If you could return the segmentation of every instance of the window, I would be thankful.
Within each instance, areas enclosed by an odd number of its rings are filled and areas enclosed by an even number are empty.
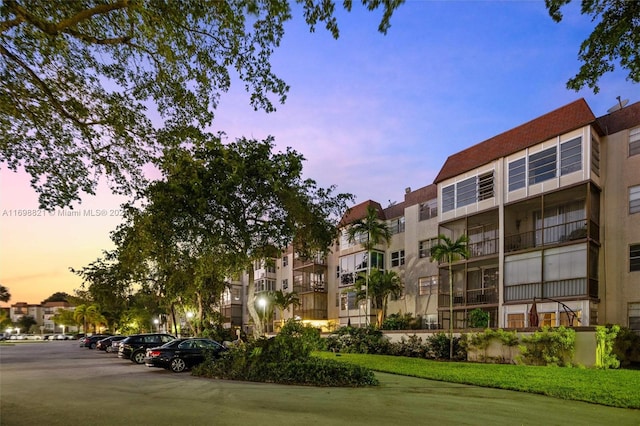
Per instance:
[[[431,257],[431,248],[438,243],[437,238],[430,238],[432,239],[424,240],[419,242],[419,256],[420,258]]]
[[[404,249],[399,251],[393,252],[391,254],[391,267],[397,267],[405,264],[405,253]]]
[[[631,272],[636,271],[640,271],[640,244],[634,244],[630,246],[629,255],[629,266],[630,264],[629,271]]]
[[[289,266],[288,265],[288,256],[286,255],[285,254],[282,258],[282,263],[283,267]]]
[[[483,174],[478,177],[478,201],[489,199],[494,197],[494,175],[493,171],[488,173]]]
[[[460,207],[468,205],[477,202],[476,181],[477,177],[472,177],[456,184],[456,207]]]
[[[283,279],[282,282],[282,288],[283,290],[287,290],[288,288],[288,279]]]
[[[640,213],[640,185],[629,188],[629,214]]]
[[[438,321],[438,315],[436,314],[428,314],[424,316],[423,317],[423,327],[426,329],[437,329],[439,328]]]
[[[640,154],[640,127],[633,129],[630,130],[629,143],[629,156],[631,156]]]
[[[542,327],[546,326],[549,327],[555,327],[556,325],[556,313],[554,312],[541,312],[543,313],[539,313],[539,326]]]
[[[391,234],[395,234],[400,233],[405,231],[405,220],[404,216],[399,218],[391,220],[389,223],[389,230]]]
[[[639,332],[640,330],[640,303],[630,303],[628,308],[629,326],[630,329]]]
[[[565,175],[582,169],[582,138],[578,137],[560,145],[560,175]]]
[[[419,295],[437,295],[438,289],[438,275],[433,275],[435,276],[423,277],[419,279]]]
[[[513,191],[525,187],[526,164],[525,159],[526,158],[522,158],[509,163],[509,191]]]
[[[455,209],[455,185],[451,185],[442,189],[442,211],[445,212]]]
[[[556,147],[550,148],[529,156],[529,185],[531,185],[551,179],[555,177],[556,173],[557,151]]]
[[[591,141],[591,166],[592,170],[596,175],[600,176],[600,145],[599,141],[595,139],[592,134]]]
[[[507,317],[507,328],[521,328],[525,327],[524,321],[525,317],[524,313],[517,313],[515,314],[508,314]]]
[[[420,203],[419,216],[419,221],[427,220],[433,218],[437,218],[437,199],[433,199],[421,204]]]
[[[569,312],[561,311],[559,319],[559,325],[566,327],[571,327],[580,325],[581,319],[581,310],[577,310],[579,311]]]

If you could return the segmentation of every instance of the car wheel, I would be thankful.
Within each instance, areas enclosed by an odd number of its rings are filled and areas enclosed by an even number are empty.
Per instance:
[[[135,363],[138,364],[142,364],[144,361],[145,355],[144,351],[136,351],[138,352],[134,352],[131,356],[131,360]]]
[[[170,369],[174,372],[178,373],[183,372],[186,368],[186,364],[184,360],[180,358],[174,358],[173,360],[172,358],[170,365]]]
[[[97,346],[97,344],[95,343],[91,343],[90,345],[90,349],[95,349]]]

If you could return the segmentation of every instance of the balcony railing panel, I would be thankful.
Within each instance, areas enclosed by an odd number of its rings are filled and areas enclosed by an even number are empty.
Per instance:
[[[586,278],[576,278],[574,279],[568,279],[539,283],[530,283],[506,286],[504,292],[505,302],[525,300],[531,300],[535,297],[559,298],[566,297],[589,297],[589,293]],[[595,286],[597,290],[597,283],[590,283],[590,286]]]
[[[517,234],[505,236],[505,252],[517,251],[545,245],[557,244],[562,242],[586,239],[587,235],[587,220],[578,220],[557,225],[545,227],[534,231],[529,231]],[[599,233],[599,229],[593,230],[598,227],[592,222],[590,231],[592,239],[594,233]]]
[[[486,240],[474,243],[469,243],[468,245],[470,257],[477,257],[490,255],[494,255],[498,253],[498,247],[499,243],[497,238],[490,239],[486,239]]]
[[[314,281],[312,282],[294,283],[293,289],[298,294],[310,292],[326,292],[326,285],[325,281]]]
[[[492,289],[487,288],[483,289],[476,289],[467,291],[467,305],[488,304],[494,304],[498,303],[498,294],[495,288]]]

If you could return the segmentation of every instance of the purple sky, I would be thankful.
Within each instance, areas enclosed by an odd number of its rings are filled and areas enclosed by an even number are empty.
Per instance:
[[[586,90],[577,93],[566,89],[564,83],[578,71],[577,49],[594,27],[589,18],[578,15],[577,4],[565,10],[565,19],[558,25],[550,19],[542,2],[519,1],[437,2],[408,0],[395,14],[386,37],[376,31],[381,13],[368,13],[355,4],[353,13],[337,13],[342,36],[336,41],[321,27],[311,34],[299,14],[288,25],[284,39],[272,62],[275,72],[291,86],[287,101],[276,113],[253,112],[242,84],[236,84],[222,99],[211,131],[225,131],[231,140],[243,136],[261,139],[273,134],[280,151],[289,146],[306,156],[305,175],[324,187],[337,184],[337,191],[355,194],[357,203],[371,198],[386,206],[389,201],[402,201],[405,187],[419,188],[431,183],[448,156],[584,96],[596,116],[604,115],[620,96],[633,102],[640,101],[640,85],[629,83],[623,70],[608,74],[601,81],[598,96]],[[0,241],[0,281],[13,295],[11,302],[38,303],[56,291],[72,292],[82,284],[67,268],[79,268],[98,258],[102,250],[112,247],[107,234],[118,224],[117,207],[122,200],[109,194],[105,186],[97,197],[85,197],[76,210],[91,215],[102,209],[116,216],[81,216],[6,217],[5,211],[37,208],[37,199],[26,176],[9,172],[3,166],[0,172]]]

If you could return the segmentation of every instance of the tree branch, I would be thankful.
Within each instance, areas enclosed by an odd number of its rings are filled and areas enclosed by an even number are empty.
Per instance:
[[[7,50],[4,46],[0,45],[0,55],[3,55],[7,57],[12,61],[17,64],[29,74],[33,80],[40,88],[55,108],[57,110],[65,117],[80,126],[86,126],[100,124],[100,122],[86,122],[81,120],[66,110],[57,97],[53,93],[46,83],[23,61],[18,57]]]
[[[90,9],[83,10],[71,17],[63,20],[56,24],[46,21],[31,13],[26,9],[12,0],[6,0],[5,3],[8,8],[14,11],[18,19],[29,22],[47,34],[52,35],[57,35],[62,31],[77,25],[78,23],[89,19],[96,15],[109,13],[111,11],[125,8],[129,6],[129,0],[120,0],[110,4],[106,4],[98,5]]]

